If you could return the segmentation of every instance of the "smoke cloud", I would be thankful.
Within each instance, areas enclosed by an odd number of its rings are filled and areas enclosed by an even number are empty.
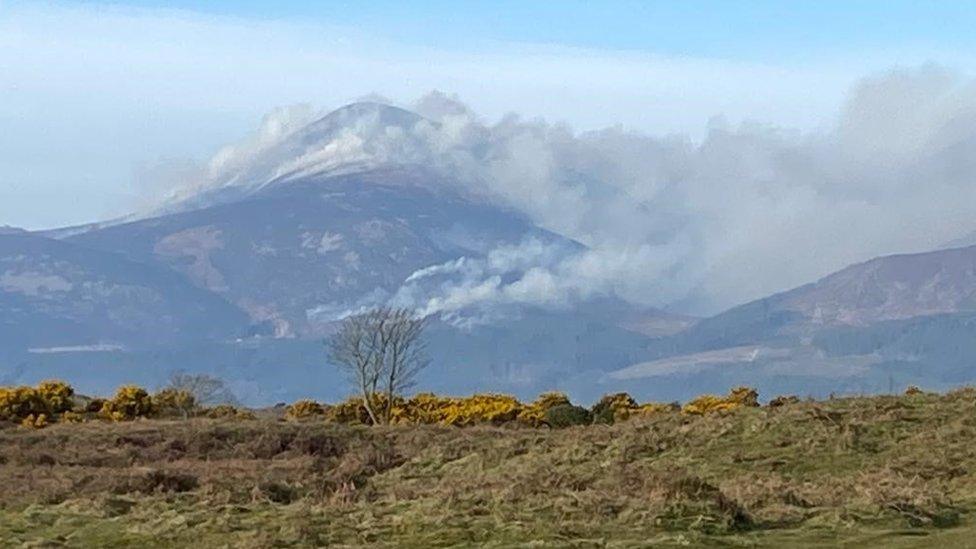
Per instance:
[[[837,118],[814,133],[749,123],[732,126],[719,118],[712,119],[702,140],[678,135],[652,136],[616,127],[579,134],[566,125],[512,115],[487,123],[456,97],[434,91],[409,107],[418,117],[359,113],[345,125],[289,139],[314,118],[308,108],[287,110],[268,117],[258,135],[223,151],[210,164],[205,185],[261,185],[276,179],[339,169],[394,163],[422,164],[443,172],[452,184],[527,214],[538,225],[586,245],[586,250],[569,252],[533,241],[417,271],[393,298],[414,304],[429,313],[452,313],[480,304],[527,303],[561,305],[599,295],[612,295],[637,303],[703,314],[808,282],[851,263],[884,254],[927,250],[976,229],[976,83],[946,69],[930,65],[883,73],[862,80],[851,91]]]

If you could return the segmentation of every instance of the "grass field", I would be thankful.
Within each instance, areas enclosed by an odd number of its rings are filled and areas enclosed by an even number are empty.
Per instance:
[[[976,391],[967,388],[947,395],[924,394],[801,402],[777,408],[744,408],[700,417],[669,412],[619,423],[568,428],[399,426],[374,428],[272,419],[99,422],[55,425],[38,431],[9,425],[0,431],[0,546],[139,547],[475,546],[592,547],[686,546],[859,547],[976,547]]]

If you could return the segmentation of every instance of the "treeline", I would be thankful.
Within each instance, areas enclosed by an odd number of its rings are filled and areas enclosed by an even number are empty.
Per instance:
[[[489,393],[460,397],[446,397],[428,393],[420,393],[408,398],[394,396],[391,402],[380,396],[371,403],[374,409],[381,407],[389,410],[390,424],[435,424],[459,426],[508,424],[556,428],[590,424],[610,424],[636,417],[668,413],[699,415],[758,406],[758,392],[746,386],[732,389],[727,396],[704,395],[685,403],[639,403],[626,393],[608,394],[589,408],[573,404],[565,394],[556,392],[544,393],[532,402],[524,403],[509,395]],[[29,428],[42,428],[53,423],[74,423],[88,421],[130,421],[138,419],[173,419],[197,417],[220,419],[252,420],[258,418],[253,411],[227,404],[207,406],[190,389],[168,388],[152,393],[141,387],[130,385],[120,387],[111,398],[89,398],[77,395],[70,385],[61,381],[43,381],[36,386],[0,387],[0,421],[18,423]],[[284,408],[283,419],[295,421],[323,421],[344,424],[373,424],[371,417],[362,397],[354,397],[335,404],[322,403],[311,400],[300,400]],[[794,397],[781,397],[770,402],[772,407],[798,400]]]

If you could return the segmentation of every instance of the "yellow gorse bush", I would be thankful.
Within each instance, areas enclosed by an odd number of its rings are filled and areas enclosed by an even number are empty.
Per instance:
[[[511,396],[495,394],[478,394],[462,398],[440,397],[430,393],[420,393],[408,399],[395,398],[391,410],[391,422],[397,424],[421,424],[468,425],[483,423],[496,424],[515,421],[524,407],[518,400]],[[327,420],[342,423],[371,423],[362,398],[354,397],[335,405],[325,407],[325,416]],[[386,406],[385,397],[377,397],[373,403],[374,410],[379,410]]]
[[[744,407],[754,407],[758,406],[758,393],[753,389],[746,387],[739,387],[731,390],[728,396],[722,397],[711,395],[703,395],[696,398],[686,404],[682,409],[682,413],[693,415],[702,415],[710,413],[726,411]]]
[[[333,405],[324,406],[325,419],[336,423],[351,424],[356,423],[369,424],[370,420],[362,399],[354,397]]]
[[[0,388],[0,419],[10,421],[23,419],[32,414],[41,413],[44,408],[43,403],[34,388],[23,386],[14,388]]]
[[[605,395],[592,407],[592,412],[596,421],[602,423],[612,423],[628,419],[632,413],[638,406],[637,402],[627,393],[617,393]]]
[[[256,415],[249,410],[241,409],[229,404],[221,404],[216,406],[206,409],[204,413],[208,418],[215,419],[253,420],[256,419]]]
[[[61,422],[66,423],[81,423],[85,421],[85,415],[75,412],[71,411],[67,411],[62,414],[61,418]]]
[[[522,408],[518,415],[518,420],[523,423],[534,426],[540,426],[545,424],[546,413],[552,408],[563,405],[569,405],[572,403],[566,394],[559,392],[548,392],[542,394],[532,403]]]
[[[101,413],[104,417],[113,421],[127,421],[153,416],[154,408],[151,397],[145,389],[134,385],[126,385],[118,388],[113,398],[104,402]]]
[[[42,402],[48,413],[55,414],[66,412],[72,409],[73,403],[74,389],[68,384],[62,381],[50,380],[40,382],[36,389],[37,396]]]
[[[477,394],[467,397],[442,397],[429,393],[419,393],[408,399],[396,398],[391,409],[391,422],[397,424],[437,424],[461,426],[479,424],[499,424],[521,420],[520,414],[529,409],[512,396],[497,394]],[[362,399],[354,397],[332,406],[325,406],[325,419],[341,423],[361,423],[368,424],[370,420]],[[386,405],[385,399],[379,397],[373,404],[376,410]],[[550,397],[546,398],[546,403],[561,402],[561,398]]]
[[[627,393],[616,393],[606,395],[592,407],[591,411],[594,417],[594,421],[598,423],[613,423],[626,420],[636,416],[646,416],[676,411],[681,407],[675,403],[669,404],[652,402],[640,404]]]
[[[541,395],[530,404],[523,404],[513,396],[493,393],[477,394],[466,397],[443,397],[430,393],[419,393],[407,399],[395,398],[391,412],[391,422],[397,424],[436,424],[462,426],[481,424],[493,424],[516,423],[536,427],[546,425],[546,414],[552,408],[573,404],[564,393],[550,392]],[[624,392],[605,397],[594,409],[604,409],[613,416],[614,420],[620,421],[635,415],[645,415],[675,411],[677,405],[655,403],[639,404]],[[325,420],[340,423],[371,423],[362,398],[354,397],[337,404],[325,407]],[[374,405],[377,409],[386,404],[381,397]]]
[[[39,428],[48,424],[55,416],[70,411],[73,405],[74,390],[70,385],[59,381],[43,381],[36,387],[21,386],[17,387],[0,387],[0,420],[9,421],[19,421],[24,425]]]
[[[290,419],[305,419],[324,416],[325,410],[321,404],[313,400],[305,399],[296,402],[287,408],[286,417]]]
[[[431,424],[440,423],[444,420],[446,407],[451,399],[439,397],[431,393],[418,393],[412,397],[394,406],[391,413],[391,419],[392,423],[411,424]]]
[[[21,425],[28,428],[39,429],[46,427],[49,423],[47,414],[41,413],[36,415],[34,414],[30,414],[21,420]]]
[[[442,409],[442,418],[439,423],[450,425],[462,426],[483,423],[498,424],[510,422],[516,419],[522,407],[521,403],[512,396],[497,394],[475,394],[470,397],[448,399]]]
[[[156,412],[187,415],[196,408],[197,405],[195,396],[189,391],[183,389],[167,388],[159,391],[152,396],[152,401],[155,408]]]

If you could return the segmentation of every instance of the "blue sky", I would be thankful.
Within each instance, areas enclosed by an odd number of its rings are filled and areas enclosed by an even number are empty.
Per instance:
[[[511,42],[555,44],[589,48],[637,50],[661,54],[747,60],[807,59],[890,48],[919,51],[970,50],[976,43],[976,5],[966,2],[878,1],[861,0],[804,2],[762,1],[585,1],[575,0],[547,1],[503,0],[491,2],[428,0],[421,2],[390,1],[278,2],[247,0],[186,1],[134,0],[85,2],[91,4],[189,10],[217,15],[257,19],[316,20],[357,28],[409,43],[458,48],[493,42]]]
[[[968,76],[976,51],[976,7],[962,3],[884,2],[447,2],[308,2],[206,1],[50,2],[0,0],[0,223],[37,228],[90,221],[120,215],[143,205],[181,173],[180,166],[206,162],[220,147],[255,130],[265,112],[301,102],[323,111],[373,92],[405,105],[433,88],[456,94],[490,121],[510,112],[564,122],[581,131],[616,125],[651,134],[682,134],[700,140],[713,117],[721,116],[733,124],[749,121],[805,131],[823,131],[832,125],[849,90],[860,78],[892,68],[935,62]]]

